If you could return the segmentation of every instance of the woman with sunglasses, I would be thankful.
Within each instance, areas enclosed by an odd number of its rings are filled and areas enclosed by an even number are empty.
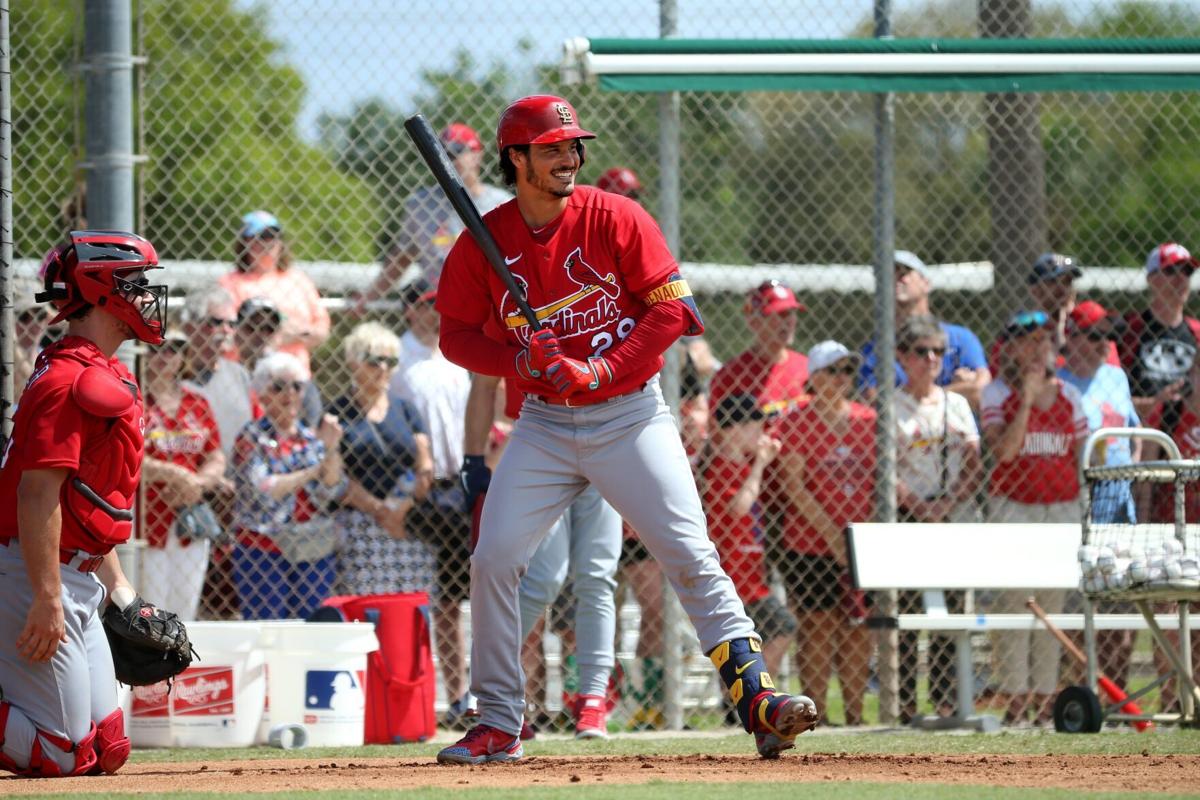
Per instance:
[[[908,318],[896,333],[896,356],[908,378],[895,397],[895,421],[897,433],[897,500],[902,521],[933,523],[978,521],[975,497],[983,476],[978,429],[967,397],[936,385],[947,346],[947,334],[934,316],[922,315]],[[932,636],[928,647],[930,699],[939,716],[952,716],[955,710],[955,641],[949,636]],[[907,724],[917,713],[918,638],[915,631],[900,633],[900,720]],[[899,595],[900,613],[920,613],[923,609],[923,594],[918,591],[903,591]],[[952,611],[962,611],[965,598],[962,591],[945,593],[946,606]]]
[[[406,518],[413,505],[414,467],[429,460],[429,439],[416,408],[406,400],[389,396],[388,385],[399,365],[400,342],[397,336],[381,324],[361,323],[343,340],[342,349],[351,380],[347,393],[334,400],[328,409],[344,427],[340,448],[350,486],[335,516],[341,539],[338,557],[338,594],[358,595],[432,591],[434,575],[433,555],[423,541],[408,537]]]
[[[823,710],[831,673],[836,665],[841,684],[847,725],[863,725],[863,701],[866,689],[871,642],[865,624],[864,596],[850,587],[844,533],[849,522],[874,519],[875,411],[851,400],[861,357],[836,341],[822,341],[807,352],[811,401],[782,418],[777,434],[784,444],[778,460],[780,481],[791,504],[784,527],[783,575],[790,605],[799,624],[797,658],[803,691]]]
[[[990,484],[989,519],[993,522],[1028,523],[1079,523],[1080,513],[1077,469],[1079,449],[1089,430],[1079,390],[1054,375],[1054,335],[1049,317],[1042,311],[1024,311],[1013,316],[1003,330],[998,377],[984,391],[982,413],[983,437],[995,461]],[[1052,700],[1057,689],[1060,647],[1047,632],[1009,631],[993,634],[1000,691],[1007,696],[1006,724],[1023,723],[1032,709],[1035,725],[1052,721]],[[993,611],[1022,612],[1031,592],[1024,589],[999,592]],[[1066,593],[1061,590],[1037,590],[1037,601],[1050,613],[1062,611]]]
[[[234,578],[244,619],[305,618],[329,595],[336,575],[335,530],[329,511],[330,503],[343,499],[348,489],[339,448],[343,428],[334,416],[326,414],[315,432],[300,417],[305,370],[295,357],[285,353],[271,353],[258,360],[251,381],[262,406],[263,416],[245,425],[235,445],[233,457],[237,543],[234,553]]]
[[[263,297],[272,300],[281,315],[282,325],[275,337],[274,349],[294,355],[301,361],[305,378],[310,376],[310,354],[326,340],[330,331],[330,316],[321,303],[317,288],[308,276],[293,266],[291,252],[279,221],[272,213],[259,210],[245,214],[234,245],[234,271],[221,276],[218,283],[233,296],[236,309],[249,299]]]
[[[187,621],[196,618],[208,564],[210,540],[181,538],[177,525],[178,512],[201,503],[209,492],[232,492],[232,485],[225,477],[226,458],[220,444],[219,428],[206,397],[181,383],[180,377],[188,340],[179,332],[168,332],[162,345],[145,354],[145,448],[142,477],[146,484],[143,535],[149,545],[143,556],[143,589]]]

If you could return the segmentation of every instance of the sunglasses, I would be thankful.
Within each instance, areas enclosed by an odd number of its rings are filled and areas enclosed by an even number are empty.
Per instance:
[[[1048,316],[1042,311],[1033,311],[1031,312],[1022,312],[1014,316],[1005,327],[1004,332],[1007,337],[1023,336],[1046,327],[1049,320]]]
[[[204,324],[208,327],[213,328],[219,328],[232,329],[236,327],[236,320],[217,317],[209,317],[204,320]]]
[[[260,241],[269,242],[276,240],[279,236],[278,232],[271,228],[267,228],[253,236],[245,237],[246,241],[251,242],[256,240]]]
[[[1110,336],[1106,331],[1084,330],[1075,330],[1070,334],[1073,336],[1086,338],[1089,342],[1100,342],[1109,340]]]
[[[363,363],[376,367],[383,367],[387,369],[396,369],[399,365],[399,358],[390,356],[369,356],[364,359]]]
[[[1161,268],[1159,271],[1164,275],[1168,277],[1175,277],[1180,275],[1184,275],[1189,277],[1195,272],[1195,268],[1186,264],[1179,264]]]
[[[932,354],[939,358],[943,358],[946,352],[946,347],[913,346],[906,351],[912,353],[921,358],[927,358]]]
[[[835,365],[827,368],[823,371],[831,375],[848,376],[855,374],[857,370],[856,365],[849,363],[845,363],[840,365]]]
[[[269,388],[274,392],[279,393],[290,389],[295,392],[300,393],[304,387],[304,383],[300,381],[276,381],[271,383]]]

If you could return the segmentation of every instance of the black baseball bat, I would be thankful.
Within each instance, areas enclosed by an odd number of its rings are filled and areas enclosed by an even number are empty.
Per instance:
[[[501,280],[533,331],[539,330],[543,327],[530,306],[526,297],[509,270],[501,252],[438,138],[426,119],[419,113],[405,120],[404,126],[447,198]]]

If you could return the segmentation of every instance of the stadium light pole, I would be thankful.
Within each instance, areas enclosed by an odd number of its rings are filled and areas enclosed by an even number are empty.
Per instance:
[[[85,78],[84,118],[85,122],[85,167],[88,189],[88,223],[91,228],[134,231],[133,152],[133,90],[132,17],[130,0],[84,0],[84,51],[81,65]]]

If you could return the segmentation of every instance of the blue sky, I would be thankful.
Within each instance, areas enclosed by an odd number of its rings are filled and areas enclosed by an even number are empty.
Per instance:
[[[287,61],[302,72],[310,92],[300,122],[303,135],[314,137],[316,118],[321,111],[346,112],[359,100],[378,96],[407,111],[423,70],[450,66],[454,51],[466,46],[481,65],[516,59],[517,43],[524,38],[533,43],[531,64],[558,61],[563,40],[576,36],[657,37],[659,29],[658,4],[655,0],[601,0],[592,3],[575,0],[443,0],[437,3],[383,0],[246,0],[241,5],[258,5],[268,9],[271,36],[285,45]],[[724,0],[678,0],[679,35],[687,37],[827,37],[841,35],[861,14],[870,14],[870,0]],[[830,7],[850,10],[831,15]]]

